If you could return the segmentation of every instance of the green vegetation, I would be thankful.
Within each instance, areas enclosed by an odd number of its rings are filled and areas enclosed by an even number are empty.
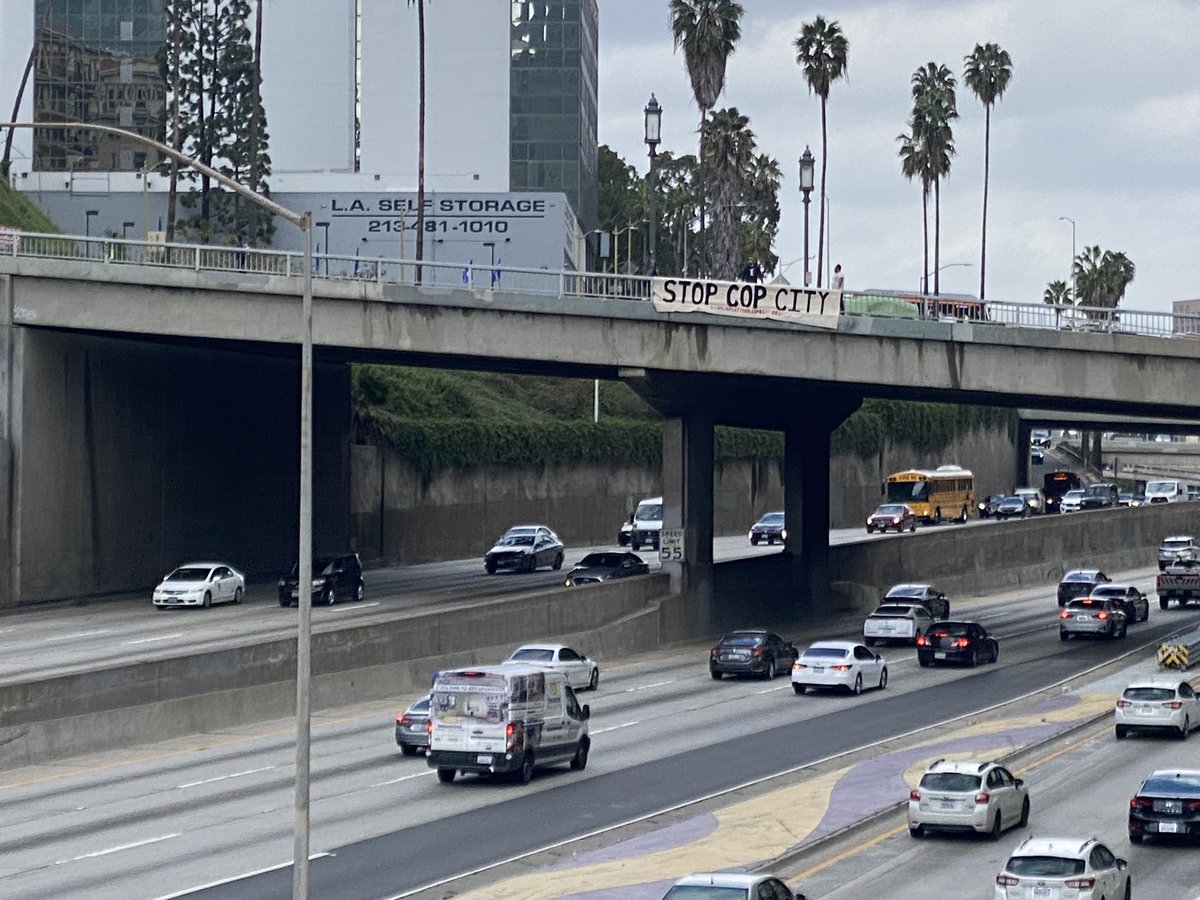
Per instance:
[[[6,182],[0,180],[0,225],[38,233],[59,233],[60,231],[47,216],[17,191],[11,189]]]
[[[593,423],[593,382],[582,380],[368,365],[355,366],[351,384],[360,439],[391,446],[427,479],[447,469],[467,470],[486,465],[533,467],[552,464],[603,463],[657,466],[661,463],[661,418],[624,383],[601,382],[601,421]],[[905,443],[934,454],[959,435],[978,427],[1006,427],[1015,438],[1016,421],[1012,411],[982,407],[869,400],[832,435],[833,451],[869,458],[881,452],[888,443]],[[782,432],[719,427],[716,434],[716,459],[781,459],[785,448]]]

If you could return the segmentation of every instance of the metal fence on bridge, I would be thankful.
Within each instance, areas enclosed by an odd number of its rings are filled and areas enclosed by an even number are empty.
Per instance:
[[[843,315],[914,319],[1067,331],[1132,334],[1200,340],[1200,316],[1178,316],[1163,312],[985,301],[953,295],[934,296],[898,291],[844,292]],[[413,285],[438,289],[488,290],[563,298],[582,297],[630,301],[649,301],[652,279],[644,276],[517,267],[325,254],[313,254],[313,274],[315,279],[337,281],[354,280]],[[298,278],[304,269],[302,253],[245,247],[156,242],[110,237],[75,236],[5,231],[0,246],[0,256],[96,261],[115,266],[130,265]]]

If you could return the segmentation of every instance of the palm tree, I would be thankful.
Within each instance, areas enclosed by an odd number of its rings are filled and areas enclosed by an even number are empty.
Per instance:
[[[914,134],[901,134],[896,138],[900,145],[899,156],[901,160],[902,173],[906,179],[920,178],[922,190],[923,250],[922,281],[922,294],[928,294],[929,253],[928,218],[928,202],[931,186],[929,172],[930,168],[925,159],[925,148],[920,136],[914,136]]]
[[[408,6],[416,5],[418,24],[418,67],[419,71],[418,88],[418,173],[415,258],[418,263],[423,259],[424,231],[425,165],[426,95],[425,26],[425,5],[428,0],[408,0]],[[421,268],[418,264],[416,268],[416,282],[421,283]]]
[[[700,110],[699,135],[700,139],[698,184],[699,190],[699,223],[701,239],[705,231],[705,175],[706,155],[704,146],[706,114],[713,108],[724,87],[727,62],[740,38],[740,21],[745,9],[735,0],[669,0],[675,49],[682,48],[694,97]]]
[[[940,293],[940,182],[949,172],[954,149],[951,121],[957,117],[955,90],[956,81],[948,67],[931,62],[916,70],[911,80],[914,105],[911,123],[914,138],[919,138],[924,149],[923,160],[928,169],[928,177],[933,189],[935,210],[933,271],[934,279],[934,294]]]
[[[990,118],[992,107],[1002,96],[1012,78],[1012,62],[1009,54],[994,43],[976,45],[971,55],[965,57],[964,82],[985,107],[985,157],[981,239],[980,300],[985,298],[986,252],[986,235],[990,157]]]
[[[810,91],[820,97],[821,111],[822,145],[817,264],[817,286],[821,287],[825,224],[825,206],[828,152],[827,129],[827,104],[832,83],[846,74],[848,63],[848,41],[836,21],[827,22],[820,15],[810,23],[805,23],[793,43],[796,51],[796,61],[801,67]]]
[[[1076,283],[1077,301],[1080,306],[1110,309],[1115,309],[1123,298],[1128,287],[1136,275],[1136,267],[1124,252],[1102,251],[1097,244],[1086,248],[1074,259],[1073,276]]]
[[[1068,306],[1073,305],[1073,300],[1070,286],[1063,280],[1056,280],[1049,283],[1044,291],[1043,298],[1044,303],[1048,305],[1059,306]]]
[[[735,108],[716,110],[706,124],[705,151],[707,155],[706,165],[711,172],[714,204],[713,209],[709,260],[714,272],[725,273],[732,280],[740,269],[740,242],[743,205],[741,201],[755,165],[755,136],[748,126],[750,121]]]

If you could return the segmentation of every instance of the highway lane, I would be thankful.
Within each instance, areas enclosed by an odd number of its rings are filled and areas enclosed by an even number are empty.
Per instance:
[[[1195,900],[1200,894],[1200,873],[1195,864],[1196,843],[1153,841],[1135,847],[1128,842],[1126,826],[1128,802],[1143,778],[1158,768],[1197,768],[1195,734],[1188,743],[1153,737],[1116,742],[1109,723],[1060,751],[1053,759],[1022,774],[1030,788],[1032,814],[1029,829],[1008,832],[997,842],[965,835],[936,835],[917,841],[901,832],[871,846],[852,848],[842,860],[817,872],[802,874],[799,879],[810,896],[826,900],[857,900],[864,897],[885,897],[889,900],[927,900],[931,897],[992,898],[994,878],[1015,846],[1026,836],[1096,836],[1130,864],[1134,897],[1158,900]]]
[[[20,610],[0,616],[0,680],[27,679],[145,659],[214,649],[238,641],[293,637],[296,629],[296,609],[278,607],[274,582],[249,585],[244,603],[203,609],[175,609],[159,613],[150,605],[149,592]],[[559,587],[568,568],[588,553],[613,547],[569,548],[563,571],[543,569],[531,574],[502,573],[488,577],[479,558],[366,571],[366,601],[314,607],[314,630],[344,627],[412,608],[505,596]],[[716,538],[714,548],[716,561],[780,553],[780,546],[751,546],[744,534]],[[832,530],[831,544],[863,540],[904,540],[908,535],[866,535],[862,528]],[[642,552],[654,572],[660,567],[654,552]]]
[[[470,778],[439,786],[421,760],[401,759],[391,738],[391,708],[321,716],[314,731],[313,850],[324,855],[313,863],[314,896],[382,898],[505,856],[782,770],[835,751],[899,733],[1031,689],[1200,618],[1195,611],[1152,612],[1151,622],[1133,628],[1125,644],[1060,642],[1047,589],[1043,587],[958,603],[986,621],[1003,637],[1000,665],[976,670],[917,668],[910,647],[883,648],[893,676],[888,691],[853,698],[830,695],[795,697],[786,681],[709,680],[703,645],[605,669],[600,691],[581,697],[593,706],[594,755],[586,773],[547,770],[526,787]],[[76,771],[10,773],[0,784],[5,816],[0,826],[0,897],[156,898],[223,879],[286,864],[291,854],[293,727],[285,720],[254,733],[204,736],[171,748],[145,748],[141,759],[116,754],[80,764]],[[286,868],[200,893],[207,897],[284,897],[291,889]],[[546,811],[562,810],[562,822]]]

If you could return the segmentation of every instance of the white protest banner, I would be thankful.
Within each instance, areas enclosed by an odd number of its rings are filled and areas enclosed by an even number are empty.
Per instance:
[[[697,312],[776,320],[836,330],[841,308],[842,290],[814,289],[788,285],[678,278],[655,278],[653,282],[653,305],[657,311],[672,313]]]

